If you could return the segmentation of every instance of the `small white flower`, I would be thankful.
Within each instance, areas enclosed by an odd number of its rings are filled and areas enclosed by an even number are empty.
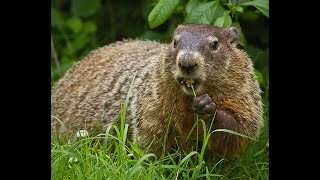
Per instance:
[[[88,136],[88,132],[85,130],[81,130],[79,131],[78,131],[76,135],[78,136],[76,137],[87,137]]]
[[[131,152],[130,154],[126,155],[129,157],[134,156]]]
[[[77,162],[77,158],[75,157],[70,157],[69,161],[67,162],[72,163],[73,163]]]

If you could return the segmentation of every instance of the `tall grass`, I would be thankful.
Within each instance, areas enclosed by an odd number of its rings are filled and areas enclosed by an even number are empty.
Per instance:
[[[201,140],[196,138],[197,143],[202,143],[201,149],[197,149],[191,152],[185,152],[179,149],[171,153],[166,152],[165,143],[168,137],[168,129],[164,139],[162,156],[158,157],[155,154],[143,152],[138,144],[131,143],[128,139],[128,125],[125,120],[129,97],[134,81],[133,77],[125,102],[121,105],[119,117],[115,124],[107,128],[106,132],[99,134],[89,133],[89,136],[83,137],[78,137],[75,135],[71,138],[67,136],[63,137],[53,134],[52,139],[51,161],[52,179],[238,179],[268,179],[268,164],[269,166],[268,153],[263,147],[268,135],[262,136],[253,144],[249,148],[240,158],[235,161],[228,161],[218,154],[212,159],[206,159],[205,152],[210,137],[212,133],[219,131],[244,136],[238,133],[229,130],[221,129],[211,131],[213,119],[208,129],[206,123],[202,120],[197,118],[196,122],[192,130],[196,128],[199,133],[198,123],[202,123],[203,131],[203,136]],[[63,125],[62,121],[55,117],[54,120],[59,121]],[[187,141],[191,133],[191,131],[186,139]],[[152,148],[152,144],[148,147]]]

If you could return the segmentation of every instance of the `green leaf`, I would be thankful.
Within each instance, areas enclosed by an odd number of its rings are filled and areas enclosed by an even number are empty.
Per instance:
[[[253,0],[255,1],[246,2],[238,5],[241,6],[253,6],[255,7],[260,11],[267,17],[269,18],[269,0]]]
[[[259,70],[255,69],[254,68],[254,72],[259,83],[262,84],[264,83],[263,76],[261,72]]]
[[[220,4],[219,6],[219,1],[210,1],[212,2],[202,3],[204,4],[199,4],[190,10],[190,14],[189,12],[185,20],[186,25],[187,24],[209,24],[216,18],[222,15],[223,10],[224,10]]]
[[[244,11],[243,7],[237,7],[233,10],[241,13],[245,12]]]
[[[186,10],[187,14],[191,14],[190,13],[192,9],[200,4],[199,0],[190,0],[186,5]]]
[[[219,17],[215,22],[214,25],[217,26],[227,28],[225,27],[230,27],[232,23],[232,20],[229,14],[229,11],[225,11],[223,16]]]
[[[61,14],[57,9],[53,8],[51,8],[51,25],[52,27],[57,26],[55,27],[60,27],[62,26],[64,22],[63,23],[63,18]]]
[[[80,17],[87,17],[92,15],[96,13],[96,12],[100,6],[100,0],[72,0],[72,5],[71,9],[73,14]]]
[[[82,20],[78,17],[74,16],[70,18],[66,21],[66,26],[71,29],[74,33],[76,33],[80,32],[81,28],[82,30],[83,23],[82,25]]]
[[[148,22],[151,29],[152,29],[160,25],[168,19],[175,9],[178,4],[180,0],[160,0],[152,10],[149,15],[148,18]]]

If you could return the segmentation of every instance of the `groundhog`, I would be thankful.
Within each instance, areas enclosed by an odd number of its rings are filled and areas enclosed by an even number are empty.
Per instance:
[[[176,148],[176,142],[181,142],[179,147],[186,151],[190,150],[192,143],[185,143],[185,138],[175,141],[175,137],[187,137],[197,120],[196,116],[205,121],[207,129],[212,122],[212,130],[219,129],[228,129],[256,139],[263,125],[261,91],[255,75],[252,61],[242,49],[238,48],[239,40],[239,33],[235,27],[225,28],[199,24],[197,25],[179,25],[173,33],[172,42],[168,44],[145,40],[124,40],[96,49],[75,65],[53,86],[51,100],[51,114],[61,120],[69,131],[75,132],[79,129],[83,128],[85,124],[88,131],[93,128],[95,122],[99,121],[102,133],[119,117],[120,106],[128,92],[131,81],[136,73],[135,81],[131,91],[127,112],[126,120],[130,125],[130,138],[132,142],[137,142],[144,149],[153,142],[151,151],[158,155],[162,152],[164,138],[167,132],[166,147],[168,151]],[[214,132],[210,137],[206,153],[217,152],[224,155],[228,158],[237,157],[246,147],[250,139],[225,132]],[[63,134],[63,129],[56,120],[52,120],[52,128]],[[190,135],[197,136],[201,139],[203,131],[200,121],[199,132],[193,131]]]

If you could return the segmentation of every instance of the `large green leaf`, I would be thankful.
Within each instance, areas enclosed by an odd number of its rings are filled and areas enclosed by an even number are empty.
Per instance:
[[[92,15],[96,13],[97,10],[100,6],[100,0],[72,0],[72,8],[71,6],[72,12],[73,14],[80,17],[87,17]]]
[[[269,18],[269,0],[253,0],[255,1],[246,2],[238,5],[241,6],[253,6],[255,7],[260,11],[266,16]]]
[[[230,27],[232,23],[232,20],[229,14],[229,11],[225,11],[223,16],[219,17],[215,22],[214,25],[217,26],[227,28],[225,27]]]
[[[199,0],[190,0],[186,5],[186,10],[187,14],[191,14],[190,13],[192,9],[200,4]]]
[[[168,19],[175,9],[178,4],[180,0],[160,0],[152,10],[149,15],[148,18],[148,22],[151,29],[152,29],[160,25]]]
[[[190,11],[185,19],[185,23],[188,24],[198,23],[205,24],[209,24],[217,17],[221,16],[223,11],[220,10],[223,9],[219,3],[219,1],[217,0],[218,1],[213,1],[196,5],[196,6],[191,9],[188,9],[188,11]]]

